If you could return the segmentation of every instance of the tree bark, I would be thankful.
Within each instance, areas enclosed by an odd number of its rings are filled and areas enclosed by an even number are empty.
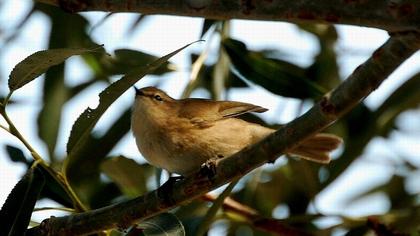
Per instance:
[[[35,1],[59,6],[65,10],[70,12],[93,11],[124,12],[136,12],[144,14],[160,14],[186,16],[200,17],[219,20],[238,19],[279,21],[285,21],[295,23],[316,23],[345,24],[372,27],[394,32],[399,31],[415,30],[419,31],[420,27],[420,1],[416,0],[385,1],[383,0],[341,0],[334,1],[328,0],[320,0],[314,1],[310,0],[290,1],[268,0],[255,1],[249,0],[226,0],[222,1],[200,0],[121,0],[117,1],[107,0],[35,0]]]

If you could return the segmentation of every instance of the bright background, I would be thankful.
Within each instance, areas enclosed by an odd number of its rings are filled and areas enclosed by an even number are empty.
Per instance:
[[[402,128],[411,131],[409,136],[394,131],[388,139],[376,138],[370,143],[363,156],[358,160],[339,178],[314,200],[314,209],[327,215],[341,214],[355,216],[386,213],[389,207],[389,200],[381,194],[375,194],[351,203],[347,201],[359,193],[381,183],[387,182],[396,170],[389,163],[398,163],[393,154],[404,153],[414,163],[420,164],[420,109],[404,113],[399,119]],[[203,19],[171,16],[157,16],[149,18],[145,24],[128,37],[126,33],[129,25],[136,17],[132,14],[115,14],[92,30],[93,39],[104,46],[109,53],[118,48],[131,48],[161,56],[199,38]],[[314,37],[287,23],[234,20],[231,25],[231,36],[245,42],[250,49],[277,48],[288,53],[292,61],[300,65],[309,65],[311,56],[316,54],[319,49]],[[0,94],[7,94],[7,77],[17,63],[36,51],[47,48],[48,24],[46,15],[37,14],[20,31],[19,37],[6,47],[0,46]],[[341,77],[346,77],[361,63],[365,61],[375,49],[387,40],[388,36],[385,31],[361,27],[347,26],[338,26],[339,40],[336,46],[338,54]],[[36,115],[40,109],[41,99],[39,92],[42,85],[42,78],[38,78],[15,93],[12,98],[19,103],[8,109],[9,115],[22,133],[42,156],[47,153],[46,147],[38,138],[36,128]],[[276,114],[276,109],[285,101],[255,85],[252,89],[235,89],[229,99],[257,104],[271,109],[262,116],[269,122],[288,122],[296,116],[294,102],[287,102],[287,111],[280,118]],[[19,141],[0,128],[0,205],[4,202],[8,194],[25,171],[24,166],[11,163],[3,147],[8,144],[24,147]],[[72,100],[65,108],[57,151],[64,154],[66,141],[73,123],[81,112],[88,106],[95,107],[98,100],[98,95],[107,85],[94,86]],[[366,99],[367,106],[374,109],[396,88],[411,76],[420,70],[420,53],[417,53],[396,70],[384,84]],[[190,51],[199,52],[204,49],[204,44],[198,43],[175,56],[171,61],[177,65],[178,71],[164,76],[163,82],[160,87],[174,97],[179,97],[187,82],[190,70],[188,60]],[[27,0],[18,1],[1,1],[0,24],[0,43],[30,9],[32,2]],[[132,105],[133,92],[128,90],[108,111],[97,127],[98,131],[115,119],[113,113]],[[78,57],[72,57],[69,61],[67,74],[69,84],[85,80],[89,71]],[[138,152],[132,136],[128,134],[113,152],[128,156],[138,156],[137,162],[145,161]],[[406,188],[412,193],[420,193],[420,172],[408,181]],[[103,13],[83,13],[94,26],[107,14]],[[140,81],[136,86],[140,87],[155,84],[156,80],[151,76]],[[209,94],[200,91],[193,93],[193,97],[205,97]],[[281,208],[274,212],[274,216],[281,217],[283,213]],[[44,206],[52,203],[43,201]],[[0,119],[0,124],[5,124],[4,120]]]

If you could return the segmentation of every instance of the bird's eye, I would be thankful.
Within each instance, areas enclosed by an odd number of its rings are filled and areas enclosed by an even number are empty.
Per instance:
[[[161,96],[160,95],[156,95],[155,94],[154,99],[158,101],[162,101],[163,100]]]

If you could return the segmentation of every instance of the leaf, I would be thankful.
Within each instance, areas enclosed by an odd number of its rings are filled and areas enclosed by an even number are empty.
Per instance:
[[[22,178],[15,186],[7,198],[0,212],[0,217],[1,221],[0,228],[0,232],[5,235],[23,235],[29,224],[30,218],[36,202],[45,182],[44,176],[38,168],[30,168]]]
[[[132,86],[140,79],[158,68],[176,54],[193,43],[190,43],[165,56],[160,58],[148,65],[135,69],[131,72],[109,86],[99,94],[99,104],[96,109],[88,108],[81,114],[74,124],[70,134],[69,140],[67,144],[67,152],[69,156],[66,160],[67,164],[82,150],[90,133],[99,119],[115,100],[125,92],[129,88]],[[64,172],[67,166],[64,165]]]
[[[202,30],[201,28],[200,38],[204,38],[202,37],[208,32],[211,27],[219,22],[220,22],[220,21],[208,19],[206,19],[203,21]]]
[[[67,101],[71,98],[69,89],[65,80],[65,67],[63,62],[61,64],[50,68],[45,74],[42,93],[42,107],[38,114],[37,120],[38,128],[38,135],[48,148],[48,152],[51,163],[55,163],[57,160],[55,153],[57,138],[59,135],[61,124],[63,107]],[[36,9],[49,17],[51,21],[51,30],[49,36],[49,48],[98,48],[98,53],[90,53],[82,54],[81,57],[92,71],[95,67],[87,62],[94,61],[90,59],[106,58],[105,50],[95,43],[86,32],[89,27],[89,22],[83,16],[76,14],[70,14],[58,11],[55,7],[44,4],[35,3]]]
[[[59,64],[63,62],[68,58],[74,55],[78,55],[89,52],[93,52],[99,48],[61,48],[59,49],[51,49],[37,52],[29,56],[22,61],[17,64],[14,68],[9,76],[8,86],[11,91],[15,91],[44,73],[51,67]]]
[[[154,61],[158,59],[158,57],[139,51],[127,49],[119,49],[114,51],[115,56],[111,58],[107,57],[108,61],[104,63],[105,70],[108,75],[112,75],[125,74],[131,71],[132,69]],[[166,61],[157,69],[151,72],[156,75],[160,75],[169,72],[174,71],[175,65],[167,61]]]
[[[114,158],[105,160],[101,165],[101,170],[115,182],[119,187],[127,196],[132,197],[138,196],[145,193],[147,189],[146,186],[148,177],[151,176],[153,169],[150,165],[146,164],[141,165],[131,159],[121,156]]]
[[[326,90],[308,78],[305,74],[305,69],[285,61],[265,57],[262,53],[250,51],[246,48],[245,44],[239,41],[231,39],[225,39],[222,44],[235,68],[244,78],[253,82],[276,94],[287,97],[298,98],[302,99],[309,98],[317,98],[326,92]]]
[[[93,189],[100,181],[100,163],[107,157],[109,153],[117,144],[130,130],[131,108],[129,108],[120,114],[120,115],[110,126],[110,127],[102,136],[98,137],[90,135],[86,142],[90,145],[84,145],[84,148],[80,151],[81,155],[75,156],[67,168],[67,176],[75,189],[80,185],[85,186],[91,186]],[[88,157],[90,158],[83,158]]]
[[[306,24],[304,25],[300,25],[300,28],[305,30],[308,32],[313,34],[317,37],[320,49],[318,55],[314,59],[313,64],[307,68],[306,75],[321,86],[330,90],[336,87],[340,83],[339,70],[337,63],[337,57],[335,47],[338,36],[336,29],[333,25],[311,24]]]
[[[8,145],[6,145],[6,151],[8,154],[10,158],[13,162],[21,162],[25,164],[29,164],[30,163],[26,158],[22,150],[14,146]]]
[[[185,231],[184,227],[181,222],[174,214],[168,213],[163,213],[145,220],[139,223],[136,228],[142,231],[143,235],[148,236],[164,236],[168,235],[175,236],[185,236]]]

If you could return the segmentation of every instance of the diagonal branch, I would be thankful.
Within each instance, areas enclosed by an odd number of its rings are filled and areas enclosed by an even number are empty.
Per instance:
[[[314,23],[346,24],[380,28],[389,31],[420,30],[420,1],[416,0],[385,1],[383,0],[339,0],[332,3],[331,0],[321,0],[313,1],[309,0],[293,1],[263,1],[241,0],[217,1],[203,0],[199,1],[191,0],[151,0],[145,1],[123,0],[116,1],[106,0],[36,0],[34,1],[60,6],[69,12],[92,11],[129,12],[136,12],[144,14],[162,14],[201,17],[212,19],[224,20],[233,19],[272,20],[285,21],[299,23],[309,22]]]
[[[165,188],[161,188],[134,199],[91,211],[62,217],[53,217],[44,221],[40,226],[29,230],[27,235],[78,235],[89,234],[116,227],[125,228],[136,222],[168,210],[198,197],[234,179],[244,175],[267,162],[276,160],[279,155],[296,146],[305,139],[319,132],[350,110],[373,91],[403,62],[420,48],[420,34],[412,32],[403,34],[393,35],[387,42],[374,52],[371,58],[357,68],[352,75],[334,90],[326,95],[306,113],[283,127],[257,144],[246,148],[233,156],[222,159],[216,164],[216,175],[210,180],[203,178],[200,174],[194,175]]]

